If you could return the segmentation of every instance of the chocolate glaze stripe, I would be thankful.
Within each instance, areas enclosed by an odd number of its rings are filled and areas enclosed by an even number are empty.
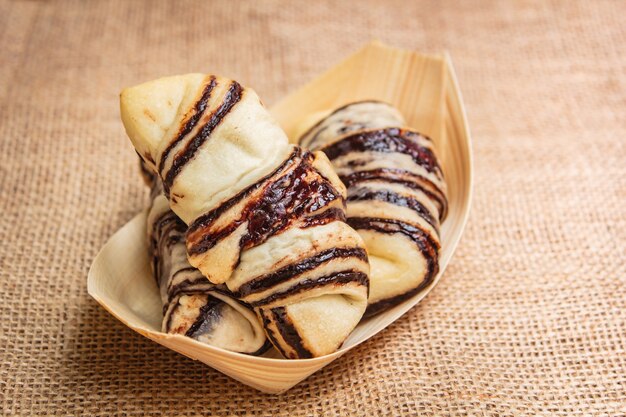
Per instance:
[[[206,315],[201,311],[193,325],[187,330],[185,335],[194,338],[198,337],[211,331],[210,324],[218,324],[213,322],[220,317],[223,309],[229,304],[211,294],[214,293],[219,293],[227,296],[239,304],[251,310],[249,305],[233,298],[228,291],[224,291],[223,286],[216,286],[210,291],[203,290],[191,291],[182,295],[207,295],[207,302],[202,308],[207,309]],[[167,318],[166,331],[169,332],[171,325],[171,318],[180,306],[178,302],[181,296],[176,298],[176,305],[172,307]],[[242,352],[253,356],[257,356],[268,350],[272,345],[269,340],[265,340],[265,342],[256,352]],[[173,304],[170,302],[164,306],[164,314],[168,314],[168,308]],[[208,313],[214,313],[209,317]],[[196,326],[196,330],[193,330],[193,326]],[[208,306],[210,302],[213,306]]]
[[[211,292],[217,293],[226,296],[240,304],[249,309],[251,309],[249,305],[246,303],[240,300],[233,298],[232,294],[225,284],[218,284],[220,285],[210,284],[212,285]],[[207,280],[207,282],[209,282],[210,283],[211,282]]]
[[[312,157],[311,153],[304,153],[301,162],[274,182],[270,182],[258,199],[249,201],[249,203],[242,212],[242,217],[248,220],[247,230],[240,242],[240,248],[245,249],[256,246],[271,237],[288,229],[311,214],[332,208],[331,204],[336,200],[342,200],[343,196],[332,184],[319,178],[311,165]]]
[[[319,138],[320,135],[328,129],[328,125],[318,130],[315,135],[310,138],[306,143],[299,142],[301,146],[311,149],[314,149],[314,147]],[[318,124],[322,122],[324,119],[322,121],[318,122]]]
[[[207,83],[200,98],[196,103],[192,111],[192,115],[188,119],[186,123],[182,126],[174,140],[167,146],[161,156],[158,168],[159,173],[163,174],[164,166],[171,152],[179,142],[183,140],[195,127],[206,109],[209,100],[213,90],[217,84],[215,76],[211,76],[209,83]]]
[[[168,301],[172,300],[179,295],[186,295],[191,292],[200,291],[212,291],[212,285],[206,278],[202,277],[194,280],[186,280],[176,285],[168,287]],[[198,286],[202,286],[205,288],[198,288]]]
[[[274,322],[284,341],[296,351],[297,356],[290,357],[290,359],[294,359],[299,358],[299,359],[312,358],[313,354],[303,345],[303,341],[285,309],[285,307],[277,307],[271,309],[274,318]]]
[[[163,236],[170,235],[174,233],[185,234],[186,226],[173,212],[168,210],[168,211],[154,221],[152,229],[153,231],[153,236],[160,241],[162,240]]]
[[[401,184],[413,189],[421,191],[435,201],[439,207],[439,218],[441,222],[447,214],[447,198],[440,188],[429,180],[421,176],[414,174],[409,171],[398,169],[382,168],[364,171],[359,171],[346,175],[340,176],[341,180],[348,188],[361,182],[370,181],[384,181]],[[422,184],[425,184],[432,188],[431,190]]]
[[[419,226],[395,219],[391,219],[375,217],[349,217],[346,222],[356,230],[369,229],[388,234],[399,233],[408,237],[416,243],[426,258],[437,257],[438,250],[440,249],[440,244],[438,240],[434,238],[428,231],[423,229]]]
[[[360,248],[340,248],[334,247],[318,253],[313,256],[285,266],[272,273],[256,277],[241,285],[233,294],[236,298],[242,298],[254,293],[263,291],[303,273],[314,269],[323,264],[334,259],[341,258],[355,257],[363,261],[367,262],[367,255],[364,249]]]
[[[183,240],[183,230],[177,229],[178,225],[174,223],[167,223],[161,226],[160,234],[154,235],[159,237],[156,239],[152,239],[154,256],[160,258],[160,253],[164,253],[166,249],[169,249],[173,246],[179,243]]]
[[[321,213],[311,216],[305,218],[301,226],[303,228],[325,225],[334,221],[338,221],[345,222],[346,218],[345,209],[343,208],[333,207],[325,210]]]
[[[294,148],[291,154],[272,172],[238,193],[234,196],[222,203],[214,209],[202,215],[192,222],[187,231],[187,237],[189,237],[200,229],[208,227],[219,217],[226,211],[237,204],[243,199],[262,186],[271,178],[278,175],[281,172],[285,170],[294,163],[294,160],[300,156],[302,152],[300,148]]]
[[[197,269],[193,267],[189,266],[191,267],[185,267],[180,269],[175,272],[170,276],[167,288],[168,294],[172,289],[172,288],[181,286],[181,284],[187,283],[187,285],[193,283],[188,279],[186,279],[178,284],[174,285],[172,285],[172,284],[178,275],[182,273],[185,273],[190,272],[188,273],[194,272],[194,271],[199,273]],[[192,282],[194,283],[200,279],[201,274]]]
[[[259,307],[271,303],[275,301],[284,299],[296,294],[319,287],[334,285],[335,286],[344,286],[353,283],[367,287],[369,280],[367,274],[356,270],[351,269],[332,273],[321,277],[311,278],[298,282],[284,291],[273,294],[261,300],[250,302],[251,307]]]
[[[310,148],[310,144],[316,141],[320,133],[326,129],[323,129],[318,132],[309,140],[307,144],[301,143],[304,138],[317,128],[324,122],[332,116],[341,111],[351,106],[366,103],[377,103],[386,105],[390,107],[392,106],[387,103],[382,101],[371,99],[373,100],[364,100],[356,102],[349,103],[345,105],[339,107],[335,109],[329,114],[325,117],[321,119],[299,136],[298,142],[303,146]]]
[[[405,196],[388,190],[377,190],[375,191],[362,188],[351,193],[348,197],[348,202],[365,201],[383,201],[397,206],[409,208],[414,211],[437,231],[438,231],[438,226],[431,212],[418,200],[412,197]]]
[[[188,272],[194,272],[194,271],[199,273],[198,269],[194,267],[190,266],[189,267],[185,267],[178,270],[172,275],[171,279],[172,283],[173,281],[178,274]],[[202,278],[205,279],[207,278]]]
[[[169,190],[173,184],[174,180],[188,161],[192,159],[199,148],[210,136],[215,129],[229,112],[242,98],[243,89],[239,83],[233,81],[228,90],[220,107],[212,113],[208,121],[200,130],[175,157],[169,170],[166,175],[162,175],[165,192],[169,195]]]
[[[270,327],[271,323],[270,319],[267,316],[267,314],[271,314],[271,311],[267,312],[267,313],[263,310],[259,310],[258,314],[259,314],[263,323],[263,327],[268,338],[274,346],[281,354],[284,358],[289,358],[286,352],[278,341],[273,331]]]
[[[169,246],[180,241],[185,227],[184,223],[171,211],[167,211],[153,223],[152,231],[150,241],[150,251],[152,256],[153,276],[159,286],[162,272],[160,255],[164,250],[163,246]],[[165,240],[164,236],[169,236]]]
[[[178,301],[177,299],[170,302],[168,303],[163,305],[163,311],[164,319],[167,318],[165,325],[165,332],[169,332],[171,328],[171,321],[174,310],[178,307]],[[173,304],[175,300],[176,304]]]
[[[442,171],[432,150],[419,144],[416,139],[423,136],[415,132],[409,130],[396,128],[387,128],[383,129],[358,131],[320,149],[327,155],[330,161],[353,152],[365,152],[367,151],[385,153],[402,153],[410,156],[415,163],[430,172],[442,177]]]
[[[189,337],[194,338],[206,333],[211,330],[211,325],[215,325],[215,321],[219,318],[221,311],[221,307],[222,301],[210,295],[207,295],[207,301],[205,305],[200,308],[200,313],[195,321],[184,334]]]
[[[172,211],[168,210],[168,211],[164,213],[156,219],[154,220],[152,230],[153,228],[154,235],[158,237],[163,236],[165,226],[170,225],[173,227],[178,227],[177,223],[181,222],[178,218]]]

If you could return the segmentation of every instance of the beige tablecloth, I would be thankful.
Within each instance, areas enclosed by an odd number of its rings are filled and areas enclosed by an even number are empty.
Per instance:
[[[622,415],[626,412],[626,16],[626,3],[617,1],[553,2],[315,2],[0,1],[0,409],[4,414],[169,415],[218,414],[259,415]],[[117,96],[121,88],[162,75],[198,71],[221,73],[254,87],[268,105],[373,39],[426,52],[449,50],[457,69],[473,133],[476,177],[473,209],[466,233],[442,281],[426,300],[389,328],[283,395],[263,395],[205,366],[159,346],[124,327],[86,295],[86,276],[90,263],[107,238],[143,206],[145,190],[136,172],[136,159],[119,120]]]

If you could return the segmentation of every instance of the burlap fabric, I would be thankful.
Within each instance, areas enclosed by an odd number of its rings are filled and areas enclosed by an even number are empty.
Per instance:
[[[626,33],[624,2],[492,3],[442,2],[258,2],[78,2],[2,1],[0,8],[0,243],[0,408],[6,415],[271,415],[622,415],[626,414]],[[145,189],[138,175],[135,156],[119,121],[117,94],[122,87],[167,74],[212,70],[253,86],[269,105],[373,38],[398,46],[432,52],[448,49],[456,65],[473,133],[476,179],[473,209],[466,233],[442,281],[427,299],[388,329],[281,396],[264,395],[209,368],[155,344],[123,326],[86,295],[86,276],[90,263],[107,238],[143,206]]]

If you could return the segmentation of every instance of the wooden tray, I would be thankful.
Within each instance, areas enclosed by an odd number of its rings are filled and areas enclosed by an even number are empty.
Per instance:
[[[442,246],[441,269],[433,283],[422,292],[392,309],[361,322],[353,332],[340,350],[327,356],[301,360],[284,360],[271,353],[263,357],[255,357],[231,352],[203,344],[187,337],[161,333],[162,306],[149,266],[144,212],[139,214],[111,237],[94,260],[88,275],[88,293],[116,318],[137,332],[192,359],[198,360],[254,388],[269,393],[279,393],[285,391],[386,327],[423,299],[439,280],[446,268],[462,234],[470,208],[472,180],[471,142],[464,109],[452,64],[448,56],[426,56],[410,51],[391,48],[376,42],[368,45],[313,81],[287,97],[272,108],[272,113],[293,141],[304,122],[311,114],[332,109],[355,100],[366,99],[384,100],[398,107],[411,126],[432,137],[438,149],[441,164],[448,184],[449,214],[441,229]]]

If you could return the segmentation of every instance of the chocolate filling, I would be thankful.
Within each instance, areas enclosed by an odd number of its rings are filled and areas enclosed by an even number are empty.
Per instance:
[[[363,317],[365,318],[370,317],[378,313],[394,306],[410,298],[425,289],[432,281],[439,270],[438,262],[432,274],[427,275],[426,279],[423,281],[416,287],[405,293],[385,299],[380,300],[375,303],[368,305]]]
[[[249,353],[248,354],[252,356],[258,356],[264,353],[271,348],[272,344],[269,340],[270,339],[266,339],[263,345],[257,351]]]
[[[152,187],[153,186],[156,179],[156,176],[154,172],[148,168],[147,164],[143,157],[136,151],[137,154],[139,158],[139,162],[140,172],[142,177],[144,181],[147,185]]]
[[[369,229],[384,233],[399,233],[408,237],[416,243],[426,259],[437,258],[437,252],[440,248],[439,242],[432,237],[428,231],[424,230],[418,226],[394,219],[363,217],[349,217],[346,222],[356,230]]]
[[[295,148],[288,158],[277,168],[274,171],[240,192],[214,209],[197,218],[189,227],[186,234],[188,255],[191,255],[205,252],[217,242],[210,241],[215,238],[214,236],[205,234],[204,230],[209,228],[221,215],[258,189],[265,185],[273,177],[282,171],[286,170],[293,164],[295,159],[301,155],[301,148]],[[233,231],[237,227],[234,227],[229,233]]]

